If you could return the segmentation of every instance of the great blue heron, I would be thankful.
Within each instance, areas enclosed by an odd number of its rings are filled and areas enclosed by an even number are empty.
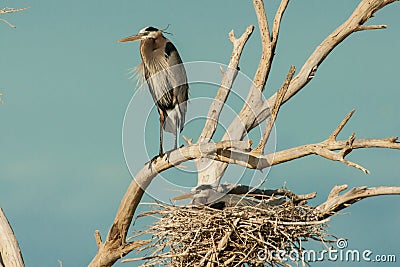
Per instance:
[[[261,201],[255,198],[247,197],[244,195],[236,195],[229,187],[223,184],[219,185],[215,184],[205,184],[196,187],[192,189],[190,193],[187,193],[173,198],[173,200],[181,200],[190,198],[192,199],[191,204],[198,206],[207,205],[213,208],[219,209],[223,209],[227,207],[232,207],[236,206],[243,207],[249,206],[250,207],[257,207],[264,208],[270,206],[277,206],[282,204],[286,201],[284,197],[274,197],[270,196],[270,198],[265,200]]]
[[[146,80],[151,94],[154,101],[157,106],[160,117],[160,139],[159,156],[163,155],[163,130],[174,134],[174,149],[177,149],[177,131],[181,132],[184,126],[187,107],[187,103],[189,91],[189,87],[187,83],[187,79],[186,72],[179,54],[176,48],[169,39],[163,36],[163,31],[151,26],[140,30],[138,34],[121,39],[119,42],[123,42],[141,40],[140,47],[140,51],[142,62],[138,67],[139,72]]]

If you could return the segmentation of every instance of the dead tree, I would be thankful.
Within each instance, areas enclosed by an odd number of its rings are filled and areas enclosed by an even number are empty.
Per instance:
[[[370,173],[366,168],[345,158],[353,149],[370,148],[400,149],[400,144],[395,137],[357,139],[354,133],[347,140],[338,140],[338,135],[354,113],[352,110],[327,138],[317,143],[304,145],[269,154],[264,154],[264,148],[281,107],[313,79],[319,66],[335,47],[353,33],[368,30],[385,29],[387,25],[364,25],[377,11],[396,1],[394,0],[362,0],[345,22],[339,26],[320,43],[295,75],[295,67],[291,66],[283,85],[265,102],[261,96],[270,72],[278,40],[281,21],[290,0],[282,0],[273,20],[272,27],[269,24],[262,0],[253,0],[262,42],[262,53],[258,67],[253,79],[253,86],[250,87],[246,101],[238,115],[232,121],[221,141],[214,143],[210,142],[216,130],[218,119],[236,76],[241,55],[244,46],[254,30],[254,26],[249,26],[238,39],[232,30],[228,35],[233,47],[228,67],[223,74],[221,85],[210,107],[206,123],[197,142],[187,140],[188,145],[171,152],[168,158],[160,157],[146,164],[135,176],[122,199],[114,221],[104,241],[102,239],[99,231],[94,232],[98,250],[89,267],[110,266],[130,252],[150,242],[146,240],[127,241],[127,235],[136,209],[147,187],[158,174],[181,163],[195,159],[198,170],[198,185],[214,184],[219,182],[229,164],[235,164],[252,169],[262,169],[313,154],[335,161],[339,161],[351,167],[357,168],[365,173]],[[314,217],[311,221],[281,222],[285,225],[314,225],[323,224],[330,216],[364,198],[381,195],[400,194],[400,187],[354,188],[340,195],[348,186],[343,185],[334,187],[325,202],[312,209]],[[229,221],[229,229],[218,242],[214,243],[216,248],[205,253],[199,265],[216,266],[218,256],[226,247],[233,228],[239,221]],[[253,146],[251,141],[242,141],[246,134],[264,121],[268,122],[258,144]],[[299,203],[316,195],[314,193],[304,197],[286,192],[292,203]],[[233,258],[224,262],[227,266],[237,259]]]

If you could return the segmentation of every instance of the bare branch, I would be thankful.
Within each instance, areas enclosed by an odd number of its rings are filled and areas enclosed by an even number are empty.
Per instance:
[[[272,109],[271,115],[267,123],[263,134],[257,147],[252,152],[256,154],[263,154],[264,152],[264,148],[270,135],[272,129],[278,114],[281,105],[284,97],[286,93],[292,78],[295,72],[295,68],[296,67],[292,66],[291,67],[283,85],[282,86],[278,91],[278,96]]]
[[[255,75],[253,81],[255,87],[262,91],[264,88],[271,66],[273,55],[271,39],[268,23],[267,17],[265,12],[264,5],[262,0],[253,0],[254,8],[257,16],[258,24],[260,32],[262,47],[262,53],[260,61]]]
[[[332,141],[326,140],[320,143],[305,145],[261,156],[252,155],[251,153],[243,153],[239,151],[233,151],[229,150],[223,151],[213,157],[207,156],[208,158],[212,158],[220,161],[226,163],[236,164],[251,169],[262,169],[279,164],[310,155],[318,155],[331,160],[343,162],[349,166],[357,168],[368,174],[370,172],[359,165],[343,159],[343,153],[339,152],[334,152],[332,151],[346,149],[349,145],[347,140]],[[379,148],[400,149],[400,143],[397,141],[397,137],[388,137],[390,138],[372,139],[355,139],[351,146],[351,149],[372,148]]]
[[[103,243],[102,240],[101,235],[99,230],[96,230],[94,234],[96,242],[98,249],[98,251],[101,247]]]
[[[328,140],[336,140],[336,139],[338,135],[341,131],[343,128],[345,126],[352,116],[354,114],[355,110],[353,109],[350,113],[346,115],[346,116],[338,126],[332,133],[328,138]]]
[[[334,152],[323,147],[319,146],[314,147],[314,154],[319,155],[327,159],[335,161],[339,161],[347,165],[358,169],[362,171],[367,174],[371,173],[368,170],[361,166],[345,159],[343,158],[352,151],[352,146],[355,139],[355,134],[353,133],[349,138],[345,144],[345,146],[338,152]]]
[[[326,201],[320,205],[316,207],[316,211],[320,213],[321,218],[325,218],[329,217],[333,215],[337,212],[365,198],[382,195],[400,195],[400,187],[389,187],[385,186],[370,188],[368,188],[365,186],[354,188],[343,194],[339,196],[339,193],[347,189],[347,185],[340,185],[333,188]]]
[[[274,165],[289,161],[295,159],[303,157],[308,155],[315,154],[315,150],[314,147],[319,146],[331,151],[343,149],[347,144],[347,140],[329,141],[331,142],[324,141],[320,143],[316,144],[311,144],[297,147],[277,152],[273,155],[270,155],[270,157],[274,156],[272,163]],[[354,140],[352,147],[353,149],[370,148],[379,148],[400,149],[400,144],[397,140],[397,137],[388,137],[390,138],[372,139],[374,138],[358,139]]]
[[[121,249],[121,253],[122,251],[123,255],[126,255],[132,251],[138,248],[143,246],[144,245],[149,243],[149,241],[147,240],[139,240],[125,244]]]
[[[271,36],[269,29],[267,15],[266,16],[264,5],[262,0],[253,0],[254,9],[257,16],[258,23],[260,30],[261,39],[262,47],[262,53],[258,67],[255,75],[253,81],[255,87],[262,91],[263,91],[270,72],[272,62],[274,57],[282,18],[288,4],[289,0],[282,0],[274,19],[273,27]]]
[[[363,25],[359,26],[356,30],[357,31],[372,30],[381,29],[386,29],[387,27],[387,25]]]
[[[253,32],[254,26],[250,25],[238,40],[235,38],[233,29],[229,34],[229,38],[233,45],[233,49],[228,67],[228,69],[224,72],[222,80],[221,85],[213,102],[210,107],[205,125],[203,130],[197,142],[209,141],[214,134],[218,124],[218,120],[223,107],[237,74],[240,57],[244,47],[248,39]]]
[[[0,21],[3,21],[5,23],[9,26],[13,28],[15,28],[17,27],[6,20],[2,18],[0,18]]]
[[[276,47],[276,43],[278,39],[280,27],[280,24],[284,13],[288,5],[289,1],[290,0],[282,0],[274,19],[274,21],[272,33],[272,41]]]
[[[13,231],[2,209],[0,207],[0,266],[2,262],[6,266],[25,267],[24,263],[18,243]]]
[[[19,8],[17,9],[13,8],[9,8],[5,7],[7,8],[0,9],[0,15],[9,13],[13,13],[18,12],[29,9],[30,8]]]

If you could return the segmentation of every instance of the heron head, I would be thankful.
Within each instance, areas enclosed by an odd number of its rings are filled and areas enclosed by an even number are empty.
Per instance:
[[[192,188],[190,192],[173,198],[173,200],[181,200],[191,198],[208,198],[211,196],[209,195],[214,195],[215,189],[214,191],[212,185],[206,184],[204,185],[202,185]]]
[[[156,39],[162,36],[162,30],[160,30],[152,26],[148,26],[150,27],[146,27],[140,30],[138,34],[133,35],[119,40],[119,42],[124,42],[140,40],[151,39]]]

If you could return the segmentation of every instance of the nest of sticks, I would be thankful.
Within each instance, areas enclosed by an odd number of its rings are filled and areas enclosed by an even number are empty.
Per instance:
[[[158,265],[173,266],[283,266],[289,266],[286,261],[277,256],[277,252],[284,251],[288,253],[294,250],[301,252],[304,248],[302,244],[306,241],[312,239],[319,241],[326,241],[328,235],[325,230],[327,220],[321,220],[314,208],[306,205],[305,201],[296,202],[290,199],[281,204],[273,206],[263,205],[264,200],[258,201],[256,205],[238,205],[225,208],[221,210],[203,206],[173,206],[161,204],[156,204],[153,211],[143,213],[137,217],[152,216],[156,219],[153,225],[146,229],[135,232],[134,237],[150,235],[151,237],[139,251],[145,251],[147,256],[128,260],[126,261],[144,260],[143,266],[154,266]]]

